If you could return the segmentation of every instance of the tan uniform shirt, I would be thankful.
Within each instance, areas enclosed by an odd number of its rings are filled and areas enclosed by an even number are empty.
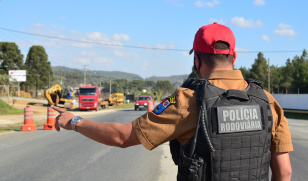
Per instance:
[[[142,145],[149,150],[151,150],[163,143],[175,139],[177,139],[182,145],[188,142],[194,134],[198,116],[198,112],[196,100],[196,95],[195,91],[185,88],[178,87],[173,95],[175,95],[175,102],[167,107],[164,111],[159,114],[156,114],[152,112],[147,113],[133,121],[133,127]],[[288,121],[285,117],[282,109],[278,103],[271,94],[265,91],[270,103],[273,115],[273,121],[271,149],[272,152],[286,152],[293,151],[293,148],[290,131],[288,125]],[[242,75],[240,70],[227,70],[222,71],[216,71],[209,74],[207,78],[210,83],[220,88],[228,90],[229,89],[244,90],[248,85]]]

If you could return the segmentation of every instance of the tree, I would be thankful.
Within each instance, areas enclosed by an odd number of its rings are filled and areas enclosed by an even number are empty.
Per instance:
[[[297,92],[297,90],[304,93],[308,92],[308,66],[307,53],[305,49],[301,57],[297,56],[296,55],[292,61],[293,66],[296,71],[293,72],[293,80],[292,84],[295,89],[296,89],[295,92]]]
[[[239,70],[241,70],[241,72],[244,78],[251,78],[250,71],[250,70],[244,67],[240,67]]]
[[[0,85],[2,85],[5,89],[7,93],[8,102],[9,104],[9,89],[10,83],[11,83],[9,79],[10,77],[9,75],[5,74],[0,74]]]
[[[7,42],[0,42],[0,73],[3,74],[8,74],[9,69],[10,70],[14,70],[23,69],[23,56],[17,45],[15,43]]]
[[[267,87],[267,83],[268,65],[266,59],[264,57],[263,53],[259,52],[257,56],[259,56],[255,60],[250,71],[251,75],[251,77],[261,82],[262,82],[264,87]]]
[[[292,88],[293,77],[292,76],[295,70],[293,65],[290,59],[287,59],[286,64],[286,66],[280,68],[279,71],[279,76],[281,76],[281,80],[282,79],[280,83],[281,91],[287,93],[292,93],[293,86]]]
[[[45,51],[44,47],[40,46],[32,46],[29,51],[26,60],[25,64],[27,72],[27,80],[26,84],[30,86],[30,87],[34,87],[36,91],[36,95],[37,95],[37,91],[38,89],[42,89],[47,87],[49,83],[49,77],[52,77],[53,72],[52,71],[50,62],[48,60],[48,56]]]
[[[174,91],[174,87],[169,81],[165,80],[161,81],[157,81],[154,88],[156,92],[157,91],[161,90],[163,95],[163,96],[167,96],[167,95],[172,93]]]

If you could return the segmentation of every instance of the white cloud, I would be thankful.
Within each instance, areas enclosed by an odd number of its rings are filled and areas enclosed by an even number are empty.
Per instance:
[[[216,22],[220,24],[224,24],[225,23],[224,20],[220,19],[219,20],[211,18],[212,19],[207,20],[212,23]]]
[[[170,43],[166,45],[162,44],[158,44],[154,47],[156,48],[161,49],[175,49],[176,48],[175,44],[171,43]]]
[[[91,32],[93,33],[89,33],[85,34],[85,38],[92,40],[98,41],[101,42],[108,42],[109,40],[108,36],[105,34],[98,32]]]
[[[263,23],[259,20],[258,19],[255,23],[253,20],[247,20],[243,17],[235,17],[231,19],[230,22],[232,25],[244,28],[252,28],[259,27],[263,26]]]
[[[184,51],[180,53],[184,56],[190,56],[188,51],[186,52]],[[192,56],[193,56],[193,55],[192,54]]]
[[[263,25],[263,23],[259,20],[258,19],[255,23],[256,26],[258,27],[262,27]]]
[[[252,50],[249,50],[241,48],[236,48],[234,49],[238,52],[250,52]]]
[[[280,36],[294,36],[298,35],[292,28],[292,26],[290,25],[285,24],[281,23],[282,24],[279,24],[277,29],[274,30],[274,34]]]
[[[114,52],[113,50],[113,54],[118,57],[130,59],[140,59],[140,55],[136,53],[128,53],[115,50]]]
[[[174,43],[170,43],[166,46],[170,49],[176,49],[176,45]]]
[[[262,39],[265,41],[271,41],[271,38],[268,36],[264,34],[263,36],[262,34]]]
[[[291,25],[287,25],[287,24],[280,23],[278,26],[279,29],[284,29],[293,27]]]
[[[159,49],[166,49],[166,45],[161,44],[157,44],[155,47]]]
[[[88,52],[82,52],[81,51],[80,56],[89,57],[93,57],[98,56],[98,53],[96,52],[90,52],[86,51]]]
[[[57,29],[63,31],[66,29],[60,26],[55,25],[51,25],[52,28]]]
[[[113,64],[113,60],[111,59],[109,59],[105,57],[98,57],[94,59],[94,62],[97,63],[103,64],[102,63],[106,65],[106,66],[110,66],[110,64]]]
[[[261,6],[266,4],[265,0],[256,0],[252,3],[257,6]]]
[[[91,62],[91,60],[84,58],[80,59],[76,59],[77,61],[78,62],[83,65],[89,65]]]
[[[130,39],[129,35],[123,34],[115,34],[111,37],[115,40],[118,41],[123,41],[121,40],[125,41],[129,41]]]
[[[36,23],[31,25],[33,27],[41,28],[46,26],[42,25],[44,24],[39,23]]]
[[[221,3],[217,0],[215,0],[211,2],[207,2],[197,1],[193,4],[195,4],[195,6],[200,7],[213,7]]]
[[[150,49],[152,48],[152,46],[148,44],[140,44],[137,46],[144,47]]]
[[[142,68],[141,66],[142,70],[147,71],[148,69],[148,62],[144,61],[146,62],[142,62]]]

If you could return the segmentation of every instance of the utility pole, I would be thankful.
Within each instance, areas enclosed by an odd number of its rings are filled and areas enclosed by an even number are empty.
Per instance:
[[[268,91],[270,94],[270,61],[268,57]]]
[[[84,85],[86,85],[86,66],[87,66],[89,65],[84,65]]]
[[[60,85],[62,85],[62,67],[61,70],[61,76]]]
[[[111,77],[110,79],[110,95],[111,93]]]

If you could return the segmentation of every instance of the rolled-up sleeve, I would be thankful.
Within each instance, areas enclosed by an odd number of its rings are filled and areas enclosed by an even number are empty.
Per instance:
[[[269,99],[272,111],[273,117],[272,139],[271,146],[271,152],[275,153],[284,152],[288,152],[293,151],[293,145],[292,143],[290,130],[288,125],[288,121],[286,117],[284,116],[284,112],[277,101],[273,98],[273,96],[268,93],[267,94],[267,95]]]
[[[176,139],[184,139],[187,135],[187,140],[190,138],[196,125],[196,121],[192,121],[191,125],[186,123],[187,117],[189,113],[190,104],[194,105],[196,109],[196,102],[192,99],[191,99],[194,95],[194,91],[182,88],[178,88],[173,95],[177,96],[176,97],[176,102],[166,107],[162,112],[158,114],[153,112],[148,112],[140,117],[133,121],[133,127],[135,131],[137,136],[141,143],[146,149],[151,150],[164,143],[171,140]]]

